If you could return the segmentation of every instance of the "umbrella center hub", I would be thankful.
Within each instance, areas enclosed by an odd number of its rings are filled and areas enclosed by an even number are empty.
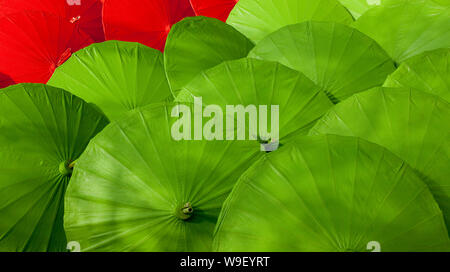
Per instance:
[[[179,219],[183,220],[187,220],[193,216],[194,210],[190,202],[187,202],[187,203],[181,206],[181,207],[179,206],[176,210],[176,215]]]
[[[275,139],[271,137],[261,137],[259,136],[257,137],[261,147],[261,151],[268,152],[272,152],[277,150],[281,145],[278,139]]]
[[[59,167],[59,171],[61,175],[65,177],[70,176],[72,175],[73,169],[73,165],[71,160],[68,160],[61,163],[60,163]]]

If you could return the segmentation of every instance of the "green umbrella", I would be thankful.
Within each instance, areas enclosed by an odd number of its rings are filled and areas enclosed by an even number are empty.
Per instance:
[[[381,45],[396,62],[400,63],[411,57],[430,50],[450,47],[450,7],[437,4],[429,0],[397,0],[386,4],[382,6],[373,8],[368,11],[357,20],[354,25],[357,29],[371,37]]]
[[[310,20],[319,21],[328,21],[337,22],[345,24],[349,24],[353,22],[351,14],[336,0],[279,0],[275,1],[271,0],[240,0],[231,12],[226,22],[231,25],[248,37],[248,38],[257,43],[269,34],[285,26]]]
[[[110,125],[91,142],[78,162],[66,195],[65,208],[65,227],[69,241],[79,241],[82,251],[207,251],[211,249],[212,237],[217,218],[224,200],[241,174],[261,152],[255,148],[258,142],[240,141],[191,141],[185,140],[179,141],[173,140],[173,126],[180,120],[171,117],[174,111],[186,114],[189,109],[192,119],[198,118],[193,107],[179,104],[158,104],[135,110],[127,117]]]
[[[385,149],[357,138],[330,136],[303,137],[279,151],[271,153],[250,168],[240,179],[224,204],[215,233],[214,249],[220,251],[365,251],[373,245],[378,246],[380,251],[450,251],[450,245],[441,211],[426,186],[409,166]]]
[[[91,103],[96,105],[112,120],[119,118],[126,112],[132,109],[150,104],[173,99],[170,90],[165,74],[162,53],[156,50],[137,43],[114,41],[108,41],[103,43],[94,44],[73,54],[71,58],[56,70],[48,84],[65,89]]]
[[[437,201],[443,211],[448,226],[450,226],[450,144],[450,106],[448,102],[436,96],[424,92],[400,88],[376,88],[366,92],[358,94],[341,103],[327,113],[316,125],[311,131],[311,134],[335,134],[349,136],[357,136],[385,147],[404,160],[420,173],[421,178],[426,182]]]
[[[253,105],[258,108],[262,105],[267,106],[267,117],[269,132],[271,136],[259,134],[254,136],[261,138],[273,138],[270,140],[283,140],[295,134],[306,134],[315,122],[333,105],[319,87],[301,73],[274,62],[248,58],[226,62],[201,73],[182,90],[196,97],[202,97],[203,104],[207,105],[214,104],[226,109],[228,105],[241,105],[246,106]],[[279,121],[271,122],[272,106],[279,106]],[[272,124],[279,127],[279,137],[273,137]]]
[[[338,23],[322,22],[306,22],[299,24],[287,26],[269,35],[263,40],[250,52],[250,56],[279,62],[303,73],[324,89],[335,103],[351,95],[383,84],[387,76],[395,70],[394,64],[390,58],[378,44],[367,36],[352,28]]]
[[[84,150],[90,139],[98,133],[107,123],[107,119],[91,106],[80,99],[60,89],[39,84],[21,84],[0,90],[0,251],[65,251],[67,242],[63,227],[64,196],[72,170],[72,162],[78,158]]]
[[[215,66],[223,61],[237,59],[246,57],[248,53],[254,46],[252,42],[232,27],[216,19],[199,16],[195,17],[186,18],[174,25],[168,36],[164,52],[164,58],[166,71],[172,91],[176,97],[179,90],[201,71]]]
[[[429,51],[417,56],[411,58],[403,62],[395,72],[388,77],[384,85],[387,87],[407,87],[423,91],[440,96],[449,102],[450,100],[450,49],[438,49],[433,51]]]

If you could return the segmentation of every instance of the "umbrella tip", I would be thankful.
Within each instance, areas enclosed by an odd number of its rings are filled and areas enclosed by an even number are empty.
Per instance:
[[[72,161],[70,160],[68,160],[61,163],[60,163],[59,167],[59,171],[61,175],[65,177],[69,176],[70,177],[72,175],[73,169]]]
[[[176,211],[176,215],[179,219],[184,220],[188,220],[193,214],[194,210],[190,202],[185,203],[182,207],[178,207]]]
[[[80,20],[81,16],[79,15],[80,16],[76,16],[72,18],[71,18],[69,22],[72,23],[74,23]]]

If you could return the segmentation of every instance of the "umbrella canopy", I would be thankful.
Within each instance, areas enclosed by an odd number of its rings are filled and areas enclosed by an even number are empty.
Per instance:
[[[56,68],[69,58],[72,53],[92,43],[92,39],[73,24],[69,22],[64,18],[43,12],[31,11],[25,11],[23,12],[10,14],[0,18],[0,72],[10,78],[0,80],[0,87],[5,87],[13,83],[21,83],[25,82],[36,83],[46,83]]]
[[[337,105],[322,118],[311,131],[311,134],[333,134],[359,137],[375,143],[385,147],[401,158],[419,172],[422,179],[426,182],[443,212],[447,222],[447,226],[450,226],[450,169],[450,117],[450,106],[448,102],[436,96],[424,92],[400,88],[377,88],[356,95]]]
[[[104,37],[102,23],[102,4],[101,0],[2,0],[0,3],[0,16],[9,14],[13,12],[18,12],[26,10],[39,11],[43,11],[63,18],[79,27],[84,32],[90,36],[95,42],[100,42],[104,40]]]
[[[354,94],[383,84],[387,76],[395,70],[394,62],[388,55],[375,41],[351,27],[337,23],[329,22],[306,22],[285,27],[269,35],[264,39],[250,52],[249,56],[280,62],[303,73],[324,89],[331,99],[336,103]]]
[[[190,0],[190,2],[196,15],[201,16],[213,17],[225,22],[228,18],[229,14],[233,8],[239,0]]]
[[[173,24],[188,16],[194,16],[195,14],[188,0],[129,0],[125,1],[121,0],[105,0],[103,10],[103,21],[106,40],[118,40],[135,42],[139,42],[148,46],[163,51],[167,36]]]
[[[258,106],[267,105],[267,116],[269,135],[253,135],[260,139],[267,138],[279,141],[281,145],[297,134],[307,134],[312,125],[333,105],[326,95],[322,92],[320,87],[316,85],[309,79],[299,72],[288,68],[275,62],[244,58],[239,60],[225,62],[200,74],[186,86],[183,90],[197,97],[202,97],[202,102],[206,105],[212,104],[221,106],[225,113],[227,105],[241,105],[245,106],[254,105]],[[271,110],[272,105],[279,107],[279,122],[275,124],[279,129],[279,138],[274,139],[271,123]]]
[[[279,0],[275,1],[271,0],[240,0],[230,14],[226,22],[234,27],[256,43],[263,39],[267,35],[285,26],[310,20],[319,21],[330,21],[348,24],[352,23],[353,19],[350,13],[336,0]]]
[[[63,224],[64,199],[65,191],[69,181],[72,170],[69,164],[80,156],[91,138],[97,134],[107,123],[107,119],[94,108],[80,99],[60,89],[39,84],[20,84],[1,90],[0,95],[0,238],[0,251],[65,251],[67,244]]]
[[[96,105],[112,120],[119,118],[125,113],[135,108],[172,99],[170,89],[165,74],[163,63],[163,57],[161,52],[138,43],[115,41],[108,41],[102,43],[94,44],[77,52],[64,64],[57,69],[47,84],[65,89],[87,101]]]
[[[253,43],[232,27],[216,19],[204,17],[193,17],[184,19],[174,26],[168,37],[164,55],[165,67],[168,79],[175,97],[179,90],[183,87],[199,73],[204,70],[211,68],[227,60],[232,60],[246,57],[253,47]]]
[[[302,138],[279,151],[269,154],[249,169],[240,179],[224,204],[218,223],[214,241],[214,250],[235,252],[246,251],[326,251],[368,251],[368,245],[377,244],[381,251],[450,251],[450,243],[440,210],[428,188],[409,166],[382,147],[356,138],[329,135],[323,136]]]
[[[170,104],[152,105],[136,110],[127,117],[113,123],[92,140],[87,149],[79,159],[66,195],[64,224],[69,240],[79,241],[82,251],[209,251],[211,247],[213,231],[223,202],[238,178],[260,154],[257,142],[241,141],[175,141],[171,134],[172,125],[179,120],[170,116],[174,109],[194,111],[192,106],[168,103]],[[193,115],[186,120],[195,120]]]
[[[398,64],[411,57],[430,50],[450,47],[450,6],[443,6],[428,0],[398,0],[389,2],[381,6],[370,9],[355,22],[354,26],[359,30],[375,40],[380,44]]]
[[[450,49],[439,49],[427,52],[404,61],[395,72],[388,77],[384,85],[387,87],[407,87],[423,91],[437,95],[450,102]]]

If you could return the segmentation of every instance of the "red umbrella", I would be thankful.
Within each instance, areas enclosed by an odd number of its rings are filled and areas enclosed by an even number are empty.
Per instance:
[[[42,11],[50,13],[65,18],[69,21],[79,26],[81,30],[90,35],[95,42],[99,42],[104,41],[104,36],[102,24],[102,0],[0,0],[0,16],[9,14],[13,12],[20,12],[25,10]]]
[[[233,8],[239,0],[190,0],[192,6],[197,16],[204,16],[216,18],[225,22],[228,18],[229,14]]]
[[[120,40],[125,41],[138,42],[159,50],[163,50],[168,33],[173,24],[179,21],[185,17],[194,16],[194,12],[188,0],[104,0],[103,15],[103,22],[106,40]]]
[[[45,12],[31,11],[22,11],[24,12],[13,13],[6,16],[0,17],[0,88],[16,83],[30,82],[31,83],[46,83],[52,74],[55,68],[60,65],[70,57],[71,53],[76,51],[92,43],[90,36],[80,30],[73,24],[69,22],[65,19]]]

